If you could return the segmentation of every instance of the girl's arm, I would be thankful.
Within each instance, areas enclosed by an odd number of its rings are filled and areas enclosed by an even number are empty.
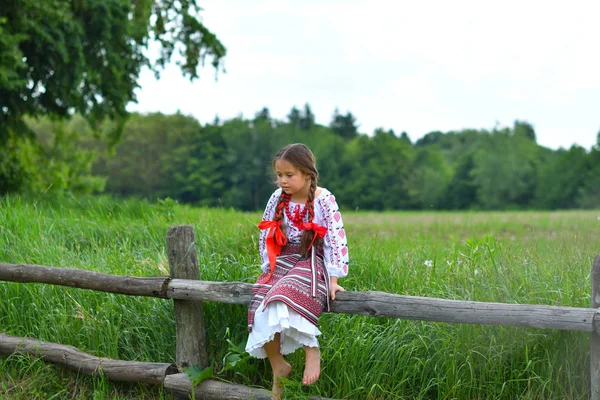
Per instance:
[[[334,276],[331,276],[330,278],[329,293],[332,300],[335,300],[335,293],[339,291],[344,291],[346,290],[337,283],[338,277]]]
[[[330,193],[325,196],[319,198],[319,211],[322,222],[321,224],[328,228],[327,232],[323,240],[324,259],[325,265],[330,276],[330,297],[335,300],[335,293],[344,289],[337,283],[338,279],[347,276],[349,262],[347,240],[342,218],[340,211],[333,195]]]

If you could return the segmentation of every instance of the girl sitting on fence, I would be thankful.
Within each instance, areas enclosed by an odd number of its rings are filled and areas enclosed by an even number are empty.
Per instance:
[[[274,398],[279,398],[282,390],[280,378],[289,376],[292,366],[286,362],[283,356],[303,346],[306,358],[303,380],[304,385],[315,383],[320,374],[320,352],[317,337],[320,333],[317,320],[324,310],[329,310],[329,296],[334,301],[336,292],[345,290],[338,284],[338,278],[348,274],[348,254],[347,241],[339,208],[332,193],[326,189],[317,186],[318,176],[314,155],[306,145],[298,143],[289,145],[279,151],[272,164],[279,188],[270,197],[265,210],[263,220],[258,226],[261,230],[259,246],[263,272],[253,287],[253,298],[249,306],[248,321],[249,337],[245,350],[252,356],[259,358],[268,358],[272,368]]]

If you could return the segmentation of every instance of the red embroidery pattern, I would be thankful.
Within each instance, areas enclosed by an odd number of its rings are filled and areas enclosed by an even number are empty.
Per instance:
[[[249,306],[248,315],[248,329],[251,330],[254,322],[254,316],[256,312],[261,312],[258,308],[264,299],[266,305],[272,301],[281,301],[312,323],[317,326],[319,317],[327,305],[328,294],[326,281],[328,277],[323,264],[322,256],[317,256],[316,260],[317,274],[317,297],[311,297],[311,274],[310,259],[301,259],[296,253],[300,248],[288,245],[282,249],[282,256],[277,258],[276,268],[271,278],[267,284],[255,284],[252,289],[253,297]],[[258,281],[267,274],[263,273]]]
[[[293,216],[290,210],[290,196],[286,195],[284,202],[285,215],[289,221],[293,222],[293,225],[299,228],[301,227],[303,221],[304,221],[307,214],[308,208],[306,205],[308,204],[308,200],[301,212],[300,209],[300,204],[297,204]]]

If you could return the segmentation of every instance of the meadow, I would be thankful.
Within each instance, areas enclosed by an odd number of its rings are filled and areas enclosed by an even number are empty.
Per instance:
[[[518,212],[372,212],[345,210],[343,215],[349,241],[351,265],[349,276],[339,282],[349,291],[375,290],[398,294],[474,301],[590,307],[590,270],[594,256],[599,253],[600,211]],[[311,396],[352,399],[589,399],[589,334],[580,332],[412,321],[326,313],[321,319],[322,376],[316,385],[301,387],[303,356],[300,351],[288,358],[295,368],[286,387],[287,399]],[[254,282],[260,269],[257,248],[259,213],[245,213],[228,209],[192,208],[167,199],[157,202],[74,197],[25,199],[11,196],[0,199],[0,262],[69,267],[120,275],[150,276],[169,275],[165,238],[170,225],[194,225],[202,280]],[[0,333],[71,345],[98,356],[140,361],[173,362],[175,357],[175,326],[171,301],[104,293],[49,285],[0,282]],[[0,399],[167,399],[170,395],[159,387],[118,383],[82,375],[28,356],[0,357]],[[242,344],[246,339],[246,306],[215,303],[204,303],[210,356],[218,366],[228,350],[227,340]],[[251,359],[223,377],[231,382],[270,388],[270,369],[264,360]]]

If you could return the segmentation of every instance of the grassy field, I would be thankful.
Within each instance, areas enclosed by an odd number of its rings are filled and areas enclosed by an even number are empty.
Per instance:
[[[449,299],[588,307],[590,302],[590,269],[594,255],[599,252],[600,211],[536,212],[399,212],[377,213],[345,211],[344,219],[349,239],[351,263],[350,276],[339,282],[348,290],[370,290]],[[303,357],[300,351],[288,358],[294,368],[286,398],[302,398],[309,395],[354,399],[581,399],[589,398],[589,334],[576,332],[409,321],[331,314],[321,317],[322,377],[313,387],[301,388]],[[195,227],[202,278],[208,280],[253,282],[258,274],[257,227],[261,214],[221,209],[201,209],[182,206],[166,200],[154,205],[147,202],[68,198],[59,200],[8,198],[0,199],[0,262],[69,267],[114,274],[141,276],[169,275],[164,239],[170,225],[189,224]],[[137,361],[173,362],[175,355],[175,329],[171,301],[118,295],[39,284],[0,283],[0,332],[70,345],[100,356]],[[0,357],[0,399],[169,399],[164,390],[149,385],[127,385],[89,377],[25,356]],[[225,338],[241,344],[246,338],[246,307],[206,302],[205,309],[210,355],[218,365],[227,351]],[[229,381],[270,388],[270,370],[264,361],[252,359],[226,376]]]

